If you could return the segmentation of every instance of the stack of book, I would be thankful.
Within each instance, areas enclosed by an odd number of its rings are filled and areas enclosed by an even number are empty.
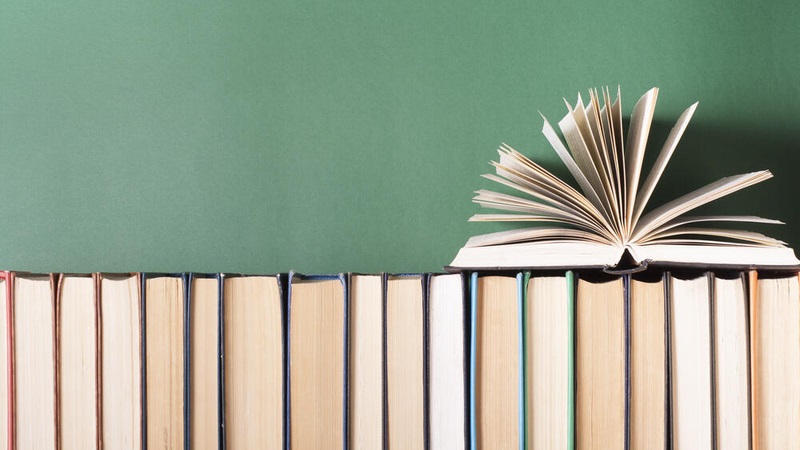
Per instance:
[[[552,448],[750,448],[794,448],[800,440],[800,287],[797,273],[655,272],[616,276],[595,271],[503,273],[302,276],[298,274],[259,276],[217,274],[42,275],[4,272],[0,278],[0,366],[0,380],[6,387],[0,396],[0,448],[287,448]]]
[[[768,170],[728,177],[651,210],[646,206],[697,105],[687,109],[669,134],[647,177],[640,176],[658,89],[652,89],[638,101],[631,116],[629,134],[623,139],[620,99],[593,89],[588,105],[580,98],[559,123],[561,137],[545,119],[543,133],[580,187],[576,189],[504,143],[494,173],[485,176],[517,192],[478,191],[475,202],[505,213],[475,215],[473,221],[533,222],[535,226],[472,237],[449,266],[450,274],[348,274],[305,276],[295,273],[264,276],[217,274],[31,274],[7,272],[0,274],[0,386],[0,449],[261,448],[278,449],[653,448],[799,448],[800,437],[800,262],[784,243],[755,232],[730,229],[730,223],[780,223],[754,216],[685,216],[691,210],[771,177]]]

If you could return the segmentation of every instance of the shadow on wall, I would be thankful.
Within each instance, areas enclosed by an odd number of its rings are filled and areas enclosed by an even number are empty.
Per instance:
[[[781,220],[787,225],[740,224],[742,228],[763,233],[769,236],[783,240],[800,252],[800,130],[765,131],[759,129],[691,121],[649,202],[649,209],[679,197],[723,177],[770,168],[774,178],[730,195],[690,212],[689,215],[708,214],[743,215],[754,215]],[[642,177],[646,176],[674,123],[655,119],[653,123]]]

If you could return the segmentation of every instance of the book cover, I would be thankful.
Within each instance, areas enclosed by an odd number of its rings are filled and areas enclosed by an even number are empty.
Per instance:
[[[513,445],[521,450],[525,448],[524,347],[524,319],[523,308],[525,292],[524,274],[520,272],[513,275],[495,276],[483,276],[476,272],[470,275],[471,330],[470,355],[470,448],[475,450],[485,445]],[[482,313],[487,314],[489,321],[485,321]]]
[[[428,348],[426,344],[428,337],[427,311],[429,275],[416,273],[390,274],[384,273],[384,280],[384,369],[385,379],[384,408],[386,416],[384,422],[385,448],[397,448],[422,449],[429,447],[429,417]]]
[[[751,394],[752,398],[752,434],[753,448],[794,448],[800,440],[800,379],[800,314],[800,282],[796,273],[789,276],[774,273],[752,272],[750,276],[750,301],[752,324]]]
[[[611,276],[600,273],[581,273],[577,280],[575,313],[576,333],[575,357],[576,391],[575,411],[576,431],[576,448],[582,449],[595,448],[626,448],[628,444],[629,344],[628,288],[627,277]]]
[[[288,433],[289,446],[299,448],[324,446],[328,448],[348,449],[348,320],[349,310],[346,278],[344,274],[330,275],[304,275],[292,272],[289,274],[287,306],[288,320],[286,345],[288,349],[286,389],[288,393],[287,409]]]
[[[43,448],[58,447],[58,395],[56,307],[56,277],[52,274],[36,274],[17,272],[11,272],[13,289],[11,297],[13,317],[13,343],[12,364],[14,368],[13,413],[12,425],[14,436],[11,448]]]
[[[573,448],[574,442],[574,283],[572,273],[533,273],[525,272],[526,293],[524,307],[525,396],[526,448]]]
[[[142,447],[146,450],[150,439],[159,446],[165,443],[172,448],[186,448],[186,426],[188,414],[185,379],[188,367],[185,352],[187,336],[184,327],[187,321],[188,312],[186,299],[188,274],[182,273],[142,273],[140,280],[141,309],[142,395]]]
[[[186,336],[184,352],[185,366],[184,396],[186,405],[185,430],[185,443],[187,448],[222,448],[222,405],[221,396],[222,388],[220,370],[222,357],[221,332],[222,315],[221,310],[222,297],[221,278],[220,274],[197,273],[188,273],[185,298],[187,314],[184,327]]]
[[[469,403],[468,399],[469,373],[468,332],[468,290],[469,284],[465,273],[460,274],[430,274],[428,286],[428,338],[427,342],[428,354],[427,360],[428,380],[429,441],[431,450],[444,449],[465,449],[469,441]]]
[[[385,386],[384,365],[384,297],[385,287],[383,274],[368,274],[348,273],[347,278],[350,310],[349,317],[349,430],[350,447],[355,450],[369,450],[383,447],[385,442],[384,429],[385,410],[384,397]]]
[[[669,279],[671,380],[671,436],[673,448],[714,448],[715,443],[714,422],[714,394],[712,357],[713,334],[711,317],[712,305],[711,273],[691,273],[682,274],[670,273]]]
[[[142,358],[141,343],[142,337],[141,316],[141,273],[114,274],[106,273],[96,273],[95,277],[97,285],[96,292],[99,298],[98,343],[101,396],[100,408],[101,422],[99,437],[102,441],[102,447],[108,449],[141,448],[143,419],[142,408]]]
[[[98,325],[99,315],[99,302],[96,279],[92,274],[62,274],[57,275],[56,294],[56,352],[58,435],[60,450],[77,449],[101,448],[100,427],[101,422],[100,407],[101,388],[98,345],[99,341]],[[95,362],[92,368],[87,368],[89,361]]]
[[[286,344],[288,319],[287,310],[287,277],[283,275],[250,275],[222,273],[220,277],[220,362],[219,367],[221,414],[221,448],[289,448],[288,436],[289,428],[287,403],[288,353]],[[251,427],[247,424],[254,420],[261,423],[261,427]]]

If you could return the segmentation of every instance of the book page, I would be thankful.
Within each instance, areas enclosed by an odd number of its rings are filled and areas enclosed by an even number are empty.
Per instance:
[[[632,232],[632,222],[634,201],[635,201],[648,137],[653,116],[658,92],[658,88],[652,88],[636,103],[631,118],[628,142],[628,146],[625,150],[625,156],[627,165],[625,177],[627,181],[626,206],[626,222],[629,227],[626,234]]]
[[[655,229],[661,225],[691,210],[737,191],[771,178],[772,174],[767,170],[726,177],[669,202],[645,215],[638,224],[630,240],[635,242],[646,237]]]
[[[636,223],[640,217],[654,189],[661,177],[698,104],[697,102],[684,111],[671,131],[651,170],[635,200],[635,209],[632,220],[631,227],[635,228]]]

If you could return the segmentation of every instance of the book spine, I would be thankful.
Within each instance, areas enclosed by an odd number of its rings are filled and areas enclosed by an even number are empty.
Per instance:
[[[744,300],[742,307],[744,307],[746,352],[746,367],[750,368],[748,375],[747,396],[746,403],[747,407],[748,433],[748,448],[753,448],[752,424],[754,419],[752,413],[752,368],[752,353],[753,349],[752,344],[752,318],[749,313],[749,297],[747,276],[745,272],[740,272],[739,276],[744,292],[743,294]]]
[[[521,300],[520,317],[521,327],[520,334],[521,338],[520,345],[521,381],[520,396],[520,404],[522,412],[520,422],[520,431],[522,435],[522,446],[523,450],[527,449],[529,445],[528,440],[528,434],[526,429],[527,419],[527,385],[528,375],[526,369],[528,356],[527,341],[528,331],[525,325],[529,300],[528,297],[528,288],[531,276],[530,271],[524,271],[521,292]]]
[[[518,376],[518,410],[519,450],[525,450],[525,379],[524,324],[524,302],[528,276],[520,271],[516,276],[517,288],[517,302],[518,322],[517,326],[518,332],[518,348],[520,353],[518,359],[519,363]]]
[[[631,273],[623,274],[623,312],[624,316],[623,321],[624,357],[624,414],[623,418],[624,440],[624,450],[630,449],[630,423],[631,389],[631,286]]]
[[[51,273],[49,276],[50,288],[51,308],[53,315],[51,327],[52,333],[52,341],[53,349],[52,354],[54,371],[53,372],[53,403],[54,435],[54,449],[60,450],[60,416],[59,412],[60,408],[59,396],[60,375],[59,371],[60,361],[60,353],[59,349],[60,345],[59,332],[59,303],[58,292],[60,288],[61,279],[55,274]]]
[[[471,358],[469,349],[471,337],[469,332],[471,320],[470,313],[470,300],[469,277],[467,272],[461,272],[460,276],[462,291],[461,301],[463,332],[462,348],[463,362],[463,390],[464,400],[463,404],[464,434],[464,449],[468,448],[470,441],[470,397],[470,364]]]
[[[140,311],[140,367],[141,372],[140,377],[141,391],[140,395],[141,399],[141,440],[142,450],[147,450],[147,400],[146,395],[147,391],[146,362],[146,283],[148,276],[146,273],[142,273],[139,278],[140,292],[139,291]]]
[[[217,365],[218,387],[218,395],[217,399],[218,405],[218,449],[223,450],[227,449],[225,419],[225,323],[224,294],[225,274],[221,273],[217,276],[218,284],[218,351]]]
[[[423,329],[423,411],[423,449],[428,450],[430,447],[430,394],[429,390],[430,386],[429,371],[429,317],[430,281],[430,274],[421,274],[422,293]]]
[[[382,426],[383,450],[388,450],[388,383],[388,338],[387,325],[388,321],[387,312],[388,290],[388,273],[382,273],[381,277],[382,281],[382,347],[382,407],[383,417]]]
[[[713,272],[706,272],[708,287],[709,328],[710,370],[710,424],[712,449],[717,449],[717,422],[716,418],[717,400],[716,365],[715,324],[715,281]]]
[[[191,423],[190,419],[191,403],[190,391],[191,373],[190,364],[191,360],[190,351],[190,339],[191,333],[190,314],[191,286],[192,274],[186,273],[181,276],[183,287],[183,322],[184,326],[183,345],[183,396],[184,400],[183,405],[184,427],[183,426],[184,444],[184,450],[190,450]]]
[[[473,272],[470,277],[470,299],[471,311],[470,315],[471,319],[470,328],[470,378],[469,396],[470,412],[469,416],[470,420],[470,450],[477,450],[477,442],[476,423],[477,419],[476,414],[476,360],[477,338],[477,312],[478,272]]]
[[[349,286],[345,274],[339,273],[337,277],[341,283],[344,291],[343,296],[344,303],[343,308],[343,335],[343,355],[344,359],[343,366],[343,412],[343,421],[342,425],[343,429],[343,450],[348,450],[350,441],[349,432],[350,431],[349,422],[350,411],[349,404],[349,392],[350,364],[349,352],[350,336],[350,301]]]
[[[749,305],[750,313],[750,321],[751,325],[750,336],[751,359],[750,364],[751,375],[750,380],[751,384],[750,388],[751,394],[751,439],[754,450],[758,450],[759,437],[760,433],[757,424],[760,413],[759,404],[760,400],[757,385],[757,369],[760,363],[760,355],[756,344],[756,340],[760,333],[760,324],[758,290],[758,272],[752,269],[748,274]]]
[[[671,277],[669,272],[662,273],[662,281],[664,301],[664,366],[665,373],[664,376],[664,416],[665,424],[664,449],[672,449],[671,404],[671,328],[670,311],[671,307],[670,302],[670,279]]]
[[[94,273],[92,276],[94,284],[94,299],[95,345],[97,355],[95,362],[96,386],[96,407],[97,439],[96,450],[103,450],[103,434],[102,393],[103,389],[102,376],[102,321],[101,298],[101,273]]]
[[[5,279],[6,297],[6,325],[7,377],[7,433],[7,445],[9,450],[14,450],[14,356],[14,341],[13,298],[13,277],[11,273],[7,271],[3,271],[0,275]]]
[[[575,408],[576,404],[575,391],[576,382],[575,371],[576,347],[576,328],[575,324],[576,316],[576,279],[572,271],[566,271],[567,294],[568,324],[568,368],[567,415],[567,446],[568,450],[574,450],[576,433],[575,424]]]

